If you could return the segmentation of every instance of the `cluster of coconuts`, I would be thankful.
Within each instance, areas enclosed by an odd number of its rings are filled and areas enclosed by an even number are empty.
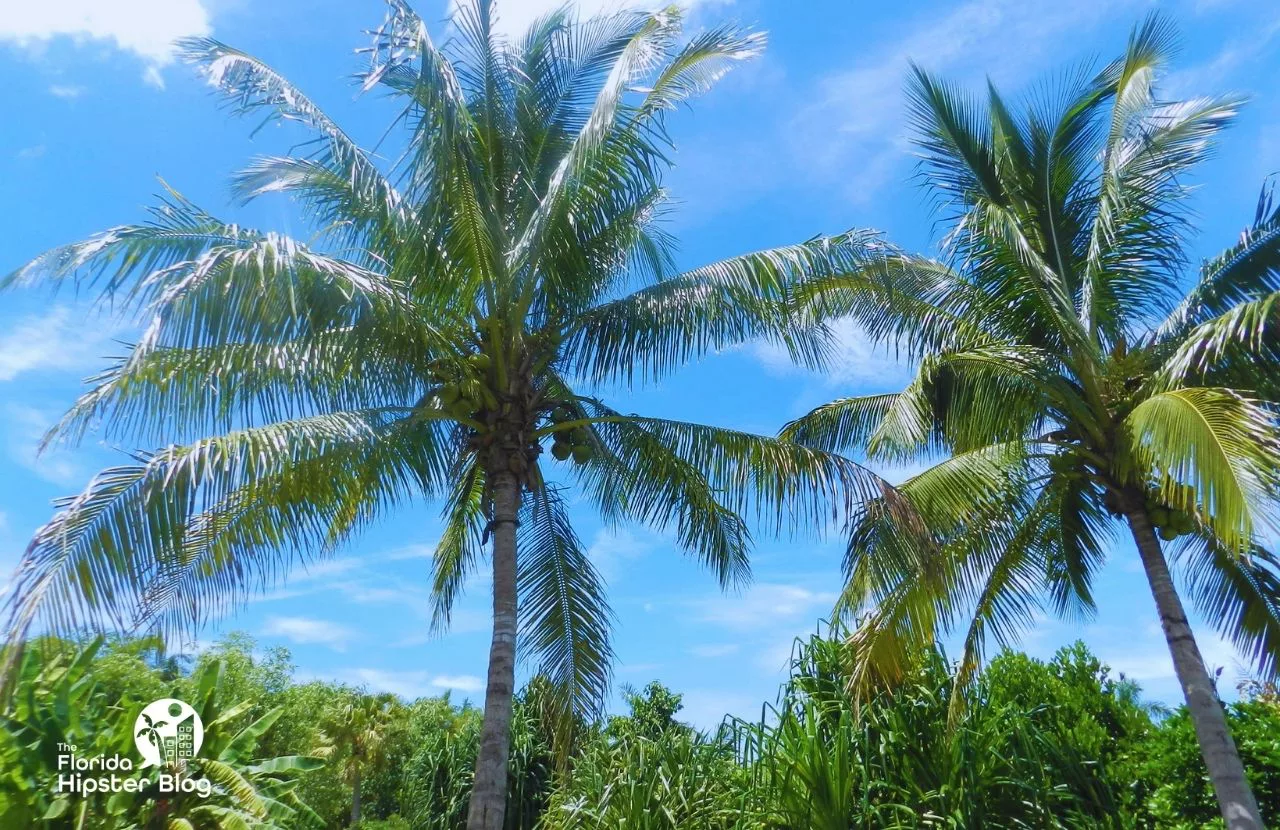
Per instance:
[[[1197,525],[1192,515],[1184,510],[1161,503],[1156,494],[1148,492],[1145,507],[1151,523],[1156,529],[1161,539],[1165,541],[1173,541],[1180,536],[1189,534],[1195,531]]]
[[[587,430],[583,427],[555,431],[551,452],[552,456],[559,461],[566,461],[571,457],[576,464],[584,464],[590,461],[594,453],[594,449],[590,442]],[[573,419],[572,413],[564,409],[556,409],[551,416],[552,424],[559,425]]]
[[[492,361],[487,354],[478,352],[467,355],[461,362],[441,362],[432,367],[433,378],[440,384],[437,390],[437,395],[445,412],[452,418],[470,418],[483,407],[496,408],[498,401],[485,381]]]

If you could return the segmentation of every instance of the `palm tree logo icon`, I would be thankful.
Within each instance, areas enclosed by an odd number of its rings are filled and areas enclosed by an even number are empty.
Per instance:
[[[177,699],[167,698],[152,702],[139,713],[134,725],[135,745],[143,759],[140,769],[157,765],[179,763],[196,757],[203,740],[204,727],[198,713],[187,703]]]

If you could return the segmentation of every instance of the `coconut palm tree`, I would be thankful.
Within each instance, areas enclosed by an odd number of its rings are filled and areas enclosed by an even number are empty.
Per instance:
[[[558,687],[567,713],[595,709],[605,695],[612,655],[604,587],[568,519],[568,487],[610,522],[635,521],[666,530],[727,587],[747,579],[751,517],[774,529],[787,518],[815,527],[872,480],[842,458],[768,438],[672,420],[620,414],[597,391],[660,377],[691,359],[745,340],[768,337],[809,363],[823,355],[825,326],[789,312],[789,286],[800,277],[846,270],[866,256],[864,236],[853,233],[745,255],[680,274],[673,268],[673,242],[662,226],[667,114],[762,48],[762,36],[725,25],[685,38],[675,9],[578,20],[565,9],[544,17],[513,43],[496,33],[490,0],[457,3],[448,47],[437,47],[422,20],[401,0],[391,0],[386,20],[375,33],[362,88],[386,91],[399,110],[377,153],[363,149],[296,87],[252,56],[207,38],[185,41],[183,49],[238,113],[299,126],[313,137],[298,154],[260,158],[233,179],[240,198],[288,193],[315,234],[309,242],[221,221],[170,189],[147,223],[125,226],[47,253],[6,278],[4,285],[73,284],[144,320],[142,334],[55,426],[52,437],[75,441],[92,427],[112,440],[157,448],[101,473],[36,534],[20,567],[9,602],[11,638],[37,627],[109,622],[168,631],[197,625],[280,579],[293,565],[326,555],[396,507],[425,500],[443,504],[444,529],[433,559],[434,618],[439,627],[486,552],[492,564],[493,627],[482,734],[468,825],[473,830],[502,826],[517,644]]]
[[[322,715],[319,730],[325,743],[317,754],[323,757],[340,756],[344,749],[347,753],[344,762],[344,774],[352,789],[351,827],[358,826],[361,819],[362,803],[362,780],[365,774],[382,768],[386,764],[388,738],[395,719],[403,716],[397,697],[388,694],[372,695],[356,692],[348,692],[343,695],[333,708]]]
[[[1175,571],[1210,622],[1271,676],[1280,657],[1280,560],[1262,546],[1275,526],[1280,445],[1275,418],[1280,398],[1280,213],[1264,193],[1254,222],[1235,245],[1202,265],[1188,283],[1188,177],[1240,105],[1229,97],[1163,102],[1154,86],[1173,39],[1169,25],[1153,17],[1134,30],[1124,57],[1015,113],[993,87],[982,102],[916,68],[909,97],[923,177],[950,227],[940,260],[894,252],[858,274],[816,279],[805,291],[825,314],[848,314],[873,336],[919,364],[903,391],[835,400],[785,427],[783,436],[826,451],[864,452],[871,459],[932,464],[896,491],[915,510],[886,511],[883,499],[865,504],[851,527],[842,612],[866,615],[855,635],[855,684],[891,681],[907,649],[967,620],[960,682],[973,677],[988,633],[1003,643],[1034,619],[1042,600],[1070,618],[1094,610],[1093,585],[1119,519],[1136,546],[1228,828],[1262,827],[1221,707],[1170,574]]]

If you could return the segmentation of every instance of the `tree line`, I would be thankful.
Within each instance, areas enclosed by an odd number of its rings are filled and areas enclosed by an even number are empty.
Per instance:
[[[1047,662],[1010,650],[996,655],[961,692],[955,684],[955,664],[934,648],[914,654],[900,684],[857,702],[843,679],[850,648],[844,631],[831,630],[795,642],[790,677],[754,719],[727,718],[718,729],[700,731],[680,721],[681,696],[657,681],[625,691],[622,712],[563,727],[549,679],[535,675],[514,699],[504,830],[833,830],[930,827],[1153,828],[1172,830],[1221,826],[1216,802],[1185,706],[1173,712],[1144,700],[1136,683],[1116,676],[1081,643],[1063,648]],[[29,647],[15,704],[0,722],[0,826],[80,830],[323,830],[461,830],[465,825],[483,713],[446,695],[409,700],[328,681],[297,682],[285,648],[258,649],[246,635],[234,634],[197,655],[168,655],[154,638],[83,642],[43,638]],[[186,774],[210,782],[211,795],[113,794],[59,797],[52,788],[57,743],[73,743],[84,753],[133,753],[132,724],[141,707],[166,696],[192,701],[206,720],[205,744]],[[1280,810],[1280,696],[1271,685],[1247,680],[1226,713],[1263,811]],[[948,722],[954,693],[968,697],[960,722]]]

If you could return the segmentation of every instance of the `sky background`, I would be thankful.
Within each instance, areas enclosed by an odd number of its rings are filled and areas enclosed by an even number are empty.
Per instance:
[[[935,251],[938,232],[913,173],[902,92],[909,59],[978,89],[988,76],[1010,96],[1029,95],[1072,69],[1118,55],[1132,25],[1150,9],[1161,8],[1179,24],[1184,45],[1162,89],[1173,96],[1242,92],[1252,100],[1200,177],[1198,257],[1227,246],[1250,219],[1263,177],[1280,169],[1280,19],[1273,0],[989,0],[885,3],[862,0],[702,0],[691,7],[692,28],[730,18],[769,32],[769,50],[671,121],[678,149],[669,182],[676,203],[670,222],[685,266],[853,227],[875,227],[908,249]],[[349,81],[365,31],[382,21],[377,0],[40,0],[0,0],[0,228],[0,274],[51,247],[142,218],[163,179],[200,205],[225,218],[288,232],[299,225],[293,206],[281,199],[240,208],[230,201],[227,176],[254,155],[288,149],[281,136],[227,116],[204,84],[174,59],[168,43],[182,35],[207,34],[258,55],[281,70],[366,144],[376,140],[388,121],[385,102],[357,95]],[[615,689],[659,679],[685,696],[685,718],[711,728],[727,713],[752,717],[777,694],[794,638],[812,631],[829,610],[840,585],[841,541],[757,537],[752,586],[730,596],[666,537],[643,527],[605,528],[587,509],[577,509],[576,526],[606,578],[617,619]],[[299,676],[341,680],[410,697],[451,691],[455,698],[481,699],[488,642],[488,581],[477,576],[458,607],[450,635],[429,637],[428,558],[438,534],[438,505],[424,504],[402,512],[321,565],[295,572],[287,582],[199,636],[199,645],[235,629],[291,650]],[[0,294],[0,568],[8,574],[56,498],[78,492],[98,468],[122,461],[128,448],[94,444],[35,456],[37,439],[131,331],[122,322],[92,315],[73,295],[32,292]],[[823,378],[797,370],[764,346],[748,346],[708,358],[651,388],[610,392],[619,408],[767,433],[832,397],[897,389],[909,370],[848,332],[838,367]],[[1130,543],[1117,539],[1112,560],[1098,579],[1099,615],[1084,625],[1043,618],[1020,645],[1042,658],[1078,638],[1160,701],[1180,698],[1150,596]],[[1200,624],[1201,649],[1228,691],[1243,671],[1230,647]],[[503,28],[514,32],[555,0],[509,0],[499,5]],[[417,9],[442,35],[448,0],[418,0]],[[582,0],[587,12],[618,4]],[[910,470],[884,470],[898,481]]]

